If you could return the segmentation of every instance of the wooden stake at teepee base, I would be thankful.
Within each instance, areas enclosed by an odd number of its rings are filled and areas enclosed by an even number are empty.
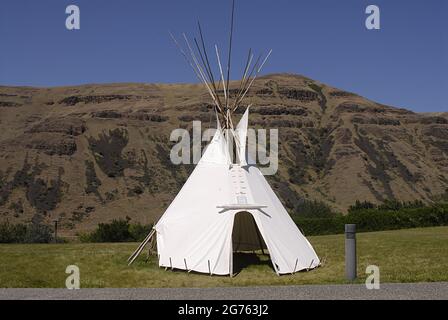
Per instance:
[[[298,262],[298,258],[297,257],[295,264],[294,269],[292,273],[293,275],[295,273]]]
[[[232,120],[236,111],[245,104],[245,98],[271,54],[271,49],[265,56],[259,55],[255,60],[253,51],[249,48],[242,76],[231,97],[230,83],[235,11],[235,0],[232,5],[227,61],[223,61],[218,46],[214,45],[219,74],[215,77],[206,43],[204,30],[198,21],[199,36],[190,41],[186,34],[182,33],[183,45],[171,34],[173,41],[209,94],[214,104],[213,110],[216,115],[216,133],[184,185],[149,234],[128,259],[129,265],[134,262],[147,244],[150,243],[149,254],[153,245],[157,250],[159,267],[198,272],[211,275],[225,275],[234,276],[233,245],[233,232],[243,232],[238,229],[233,230],[236,215],[241,212],[245,212],[253,216],[257,232],[251,235],[251,242],[259,244],[264,255],[264,244],[270,256],[273,267],[277,275],[294,273],[301,270],[307,270],[319,265],[320,261],[314,250],[301,233],[259,169],[250,163],[247,154],[247,132],[249,124],[249,106],[237,124]],[[223,70],[225,64],[227,69]]]

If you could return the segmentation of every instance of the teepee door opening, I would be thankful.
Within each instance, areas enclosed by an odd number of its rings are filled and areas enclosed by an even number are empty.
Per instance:
[[[263,263],[260,259],[258,254],[262,253],[263,255],[268,253],[266,244],[263,238],[252,214],[246,211],[235,213],[232,235],[232,243],[233,253],[232,251],[233,274],[237,274],[244,268],[250,265],[259,264]]]

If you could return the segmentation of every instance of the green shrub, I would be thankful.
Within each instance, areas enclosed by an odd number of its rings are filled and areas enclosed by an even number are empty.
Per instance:
[[[367,209],[371,209],[376,208],[376,205],[368,201],[365,201],[361,202],[358,200],[356,200],[355,204],[350,206],[348,210],[349,213],[352,213],[361,210]]]
[[[417,200],[408,202],[403,202],[395,200],[386,200],[384,203],[378,206],[378,209],[383,210],[392,210],[396,211],[401,209],[412,208],[421,208],[425,207],[425,205],[421,200]]]
[[[149,225],[144,226],[139,223],[134,224],[130,224],[130,218],[126,216],[126,219],[115,219],[108,223],[100,223],[97,227],[93,232],[89,233],[80,234],[79,238],[81,242],[129,242],[142,241],[150,231],[153,226]]]
[[[52,228],[47,225],[39,224],[31,224],[27,226],[25,235],[23,243],[48,243],[52,242],[53,238],[53,232]]]
[[[140,242],[144,240],[147,235],[148,235],[152,228],[152,225],[144,225],[137,223],[135,224],[130,224],[129,229],[129,230],[131,237],[133,240],[134,241]]]
[[[343,216],[338,216],[331,218],[298,218],[294,219],[295,222],[304,235],[308,236],[309,235],[317,235],[338,234],[344,231],[345,217]]]
[[[303,199],[294,207],[293,213],[293,217],[300,218],[326,218],[333,217],[337,214],[325,203],[320,201]]]
[[[49,243],[53,241],[53,231],[51,227],[40,223],[22,224],[12,224],[8,222],[10,221],[6,221],[0,224],[0,243]]]
[[[410,201],[409,202],[393,200],[385,200],[383,204],[378,205],[378,206],[368,201],[362,201],[356,200],[355,204],[350,206],[347,213],[353,213],[364,210],[368,209],[389,210],[397,211],[402,209],[411,208],[423,208],[427,206],[420,200]]]
[[[87,232],[79,232],[78,234],[77,232],[78,239],[80,242],[85,243],[93,242],[91,237],[91,233]]]
[[[100,223],[95,231],[91,235],[92,242],[122,242],[129,241],[130,237],[129,226],[129,220],[118,219],[120,220],[114,220],[110,223]]]

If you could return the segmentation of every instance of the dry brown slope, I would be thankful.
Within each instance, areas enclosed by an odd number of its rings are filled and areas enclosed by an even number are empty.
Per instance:
[[[190,129],[192,120],[202,120],[206,127],[213,123],[210,100],[202,87],[194,84],[135,84],[131,83],[50,88],[0,87],[0,218],[15,221],[27,221],[31,219],[59,220],[67,233],[93,228],[99,222],[126,216],[145,223],[151,222],[162,214],[193,168],[191,165],[173,166],[169,160],[169,150],[173,143],[169,141],[170,131],[179,127]],[[252,127],[278,128],[280,137],[279,158],[281,166],[277,175],[269,177],[270,183],[292,213],[300,198],[319,199],[339,210],[344,210],[357,199],[378,202],[388,199],[431,201],[433,196],[443,193],[448,187],[448,120],[444,115],[420,114],[379,104],[352,93],[339,90],[298,75],[276,74],[261,77],[249,94],[248,103],[254,103],[250,120]]]

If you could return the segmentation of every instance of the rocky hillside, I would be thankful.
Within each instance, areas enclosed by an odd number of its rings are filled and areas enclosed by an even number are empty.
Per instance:
[[[193,168],[192,165],[173,165],[169,159],[169,149],[174,144],[168,140],[172,129],[179,128],[191,128],[193,120],[202,120],[206,127],[214,124],[209,97],[201,86],[193,84],[111,84],[52,88],[0,87],[0,219],[15,222],[42,219],[48,221],[58,219],[65,233],[70,234],[94,227],[97,223],[120,217],[129,216],[135,221],[147,223],[158,218],[173,198]],[[293,210],[296,203],[303,198],[321,200],[338,210],[344,210],[356,200],[382,201],[386,199],[412,200],[419,199],[427,202],[448,188],[448,113],[421,114],[376,103],[354,94],[336,89],[304,77],[295,75],[278,74],[261,77],[250,92],[248,102],[253,103],[250,125],[254,127],[279,128],[279,172],[268,179],[288,209]]]

